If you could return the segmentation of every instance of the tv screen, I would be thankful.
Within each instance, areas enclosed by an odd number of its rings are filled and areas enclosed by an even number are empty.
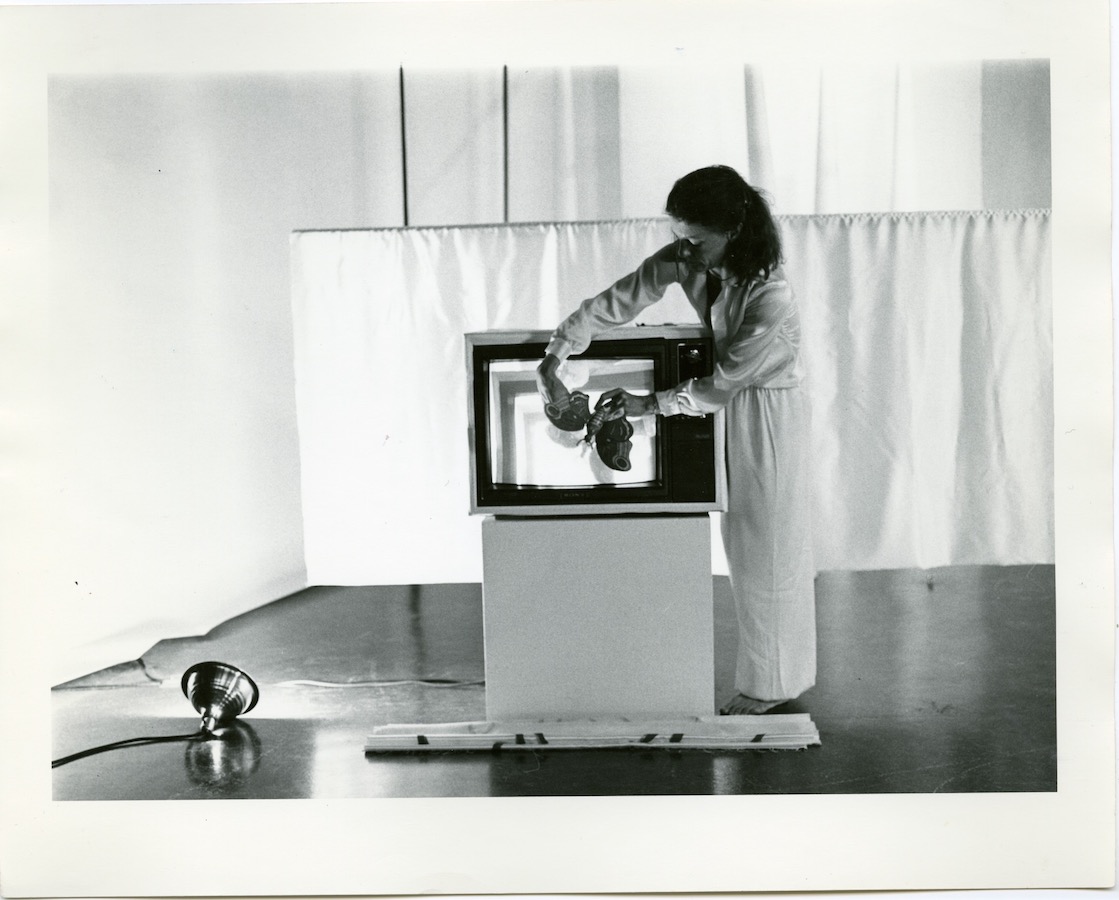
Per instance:
[[[625,453],[596,452],[596,448],[613,442],[593,441],[584,430],[564,431],[549,420],[536,384],[535,371],[539,360],[495,360],[488,365],[489,399],[487,443],[491,452],[490,470],[495,483],[536,487],[588,487],[600,484],[630,485],[655,482],[657,475],[656,416],[645,416],[629,422],[633,430]],[[603,392],[620,386],[632,394],[647,395],[654,391],[655,361],[641,358],[575,359],[561,366],[560,376],[569,390],[585,394],[588,410],[594,410]]]
[[[620,387],[635,395],[647,395],[710,371],[711,341],[698,327],[629,327],[616,330],[593,342],[586,352],[565,361],[558,374],[581,413],[568,421],[546,406],[537,389],[536,372],[550,335],[543,332],[483,332],[466,335],[470,395],[472,512],[513,515],[615,514],[638,512],[703,512],[722,508],[722,445],[721,416],[663,418],[651,415],[600,422],[593,412],[605,391]]]

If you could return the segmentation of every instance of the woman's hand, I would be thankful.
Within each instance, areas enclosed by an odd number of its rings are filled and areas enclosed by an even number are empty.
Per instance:
[[[589,397],[581,391],[570,392],[559,378],[557,373],[560,363],[558,358],[550,354],[538,365],[536,374],[538,390],[543,401],[545,415],[553,425],[563,431],[576,431],[582,429],[592,416],[588,406]]]
[[[634,395],[621,388],[616,388],[604,392],[596,405],[596,412],[605,407],[609,409],[603,421],[609,421],[624,416],[630,418],[635,418],[650,414],[655,413],[657,408],[655,395]]]
[[[545,404],[562,404],[570,398],[570,393],[559,378],[558,373],[560,362],[555,355],[547,354],[537,368],[536,375],[538,390]]]

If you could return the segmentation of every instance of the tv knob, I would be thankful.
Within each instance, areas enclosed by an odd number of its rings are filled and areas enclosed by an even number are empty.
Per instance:
[[[681,347],[681,352],[679,358],[679,373],[682,379],[694,377],[700,377],[707,373],[707,358],[704,347],[693,345]]]

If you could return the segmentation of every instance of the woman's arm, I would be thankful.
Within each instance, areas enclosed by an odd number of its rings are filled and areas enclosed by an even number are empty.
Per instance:
[[[551,404],[560,403],[569,396],[569,392],[557,375],[561,360],[553,354],[547,352],[544,358],[537,368],[536,377],[539,392],[546,403]]]
[[[776,280],[762,285],[755,296],[750,299],[741,325],[710,376],[691,379],[656,395],[658,407],[663,415],[681,414],[697,416],[715,412],[725,407],[737,393],[747,387],[765,384],[796,362],[799,347],[788,335],[784,326],[789,316],[795,313],[791,290],[784,280]]]
[[[629,418],[635,418],[659,412],[657,394],[641,395],[634,395],[621,388],[616,388],[605,391],[600,397],[599,405],[608,405],[612,407],[612,411],[606,416],[606,421],[623,416]]]
[[[546,352],[561,362],[569,356],[584,352],[595,336],[632,321],[644,309],[662,299],[667,286],[678,279],[678,268],[676,264],[676,243],[665,246],[642,262],[637,269],[597,295],[586,300],[556,328]]]

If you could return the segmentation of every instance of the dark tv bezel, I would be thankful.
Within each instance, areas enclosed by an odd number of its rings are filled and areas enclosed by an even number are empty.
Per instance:
[[[511,359],[543,359],[549,335],[541,333],[487,333],[467,335],[467,357],[470,395],[471,513],[516,516],[565,515],[622,515],[630,513],[702,513],[723,509],[722,415],[713,416],[713,497],[701,499],[673,499],[673,472],[665,471],[675,429],[694,428],[697,423],[690,417],[666,417],[656,431],[657,480],[629,485],[603,484],[574,487],[521,486],[493,482],[487,443],[489,415],[487,363]],[[710,336],[694,328],[666,326],[654,329],[631,327],[624,336],[615,332],[595,340],[586,350],[571,359],[649,358],[654,364],[654,389],[660,391],[674,386],[680,379],[675,355],[680,341],[705,341],[710,354]]]

